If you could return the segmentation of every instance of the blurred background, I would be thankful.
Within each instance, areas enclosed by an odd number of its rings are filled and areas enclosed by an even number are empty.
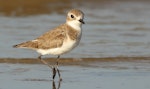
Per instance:
[[[85,14],[85,20],[86,24],[83,27],[83,34],[81,42],[79,46],[70,53],[64,55],[61,57],[86,58],[115,57],[134,57],[132,56],[141,57],[145,57],[150,55],[150,1],[148,0],[0,0],[0,51],[1,49],[0,58],[34,58],[38,55],[36,52],[29,50],[12,48],[12,46],[21,42],[34,39],[44,33],[50,29],[55,27],[65,22],[66,14],[69,10],[74,8],[81,9]],[[52,55],[47,57],[53,57]]]

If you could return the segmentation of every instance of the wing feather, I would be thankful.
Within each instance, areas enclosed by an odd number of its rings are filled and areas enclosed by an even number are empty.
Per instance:
[[[64,24],[62,25],[61,25],[58,27],[47,32],[36,39],[34,40],[25,42],[14,46],[14,47],[23,48],[38,49],[48,49],[60,47],[62,46],[64,39],[65,41],[66,35],[66,30],[64,29],[66,29]]]

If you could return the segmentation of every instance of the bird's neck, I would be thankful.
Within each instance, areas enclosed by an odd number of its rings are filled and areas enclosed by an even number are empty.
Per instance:
[[[74,21],[68,21],[65,23],[76,30],[80,30],[78,31],[82,30],[82,24],[78,23]]]

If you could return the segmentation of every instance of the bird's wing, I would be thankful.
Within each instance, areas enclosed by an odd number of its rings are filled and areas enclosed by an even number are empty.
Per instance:
[[[60,26],[59,27],[49,31],[50,32],[47,32],[41,36],[36,39],[35,38],[35,43],[37,40],[38,46],[38,48],[41,49],[47,49],[61,47],[65,38],[66,38],[66,34],[65,27],[62,25]]]
[[[62,46],[63,42],[66,37],[65,25],[60,25],[60,26],[47,32],[36,39],[34,40],[29,41],[16,45],[12,46],[18,48],[22,48],[37,49],[48,49],[60,47]]]

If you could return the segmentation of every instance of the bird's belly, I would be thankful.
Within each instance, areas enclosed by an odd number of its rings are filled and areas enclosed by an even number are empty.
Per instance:
[[[70,51],[78,45],[79,41],[70,40],[70,39],[66,41],[65,41],[62,46],[58,48],[46,49],[39,49],[36,51],[42,55],[50,54],[55,55],[59,55],[64,54]]]
[[[66,53],[70,51],[75,47],[77,46],[77,42],[75,41],[67,41],[69,42],[65,42],[62,46],[62,48],[61,46],[59,50],[60,54],[62,54]]]

